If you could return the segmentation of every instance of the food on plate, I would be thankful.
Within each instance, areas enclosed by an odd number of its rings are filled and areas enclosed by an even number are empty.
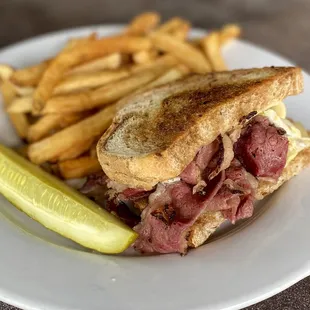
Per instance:
[[[0,64],[0,82],[9,78],[12,74],[14,70],[13,69],[11,66],[3,64]]]
[[[47,161],[57,161],[60,157],[62,160],[74,158],[82,154],[90,148],[96,138],[102,134],[109,126],[115,114],[115,105],[111,105],[93,115],[52,135],[34,143],[30,144],[28,151],[28,155],[31,161],[37,164],[41,164]]]
[[[189,248],[200,246],[226,219],[232,223],[253,216],[253,201],[262,199],[271,193],[310,163],[310,137],[303,137],[295,125],[285,118],[281,118],[273,108],[278,105],[283,109],[282,101],[285,97],[298,94],[303,90],[303,81],[301,69],[293,67],[269,67],[271,68],[248,69],[197,75],[133,96],[128,101],[115,117],[112,124],[97,144],[97,155],[104,172],[98,180],[108,188],[107,197],[112,205],[118,205],[118,211],[127,208],[134,214],[141,214],[141,220],[133,226],[139,236],[134,244],[135,249],[143,253],[168,253],[177,252],[185,254]],[[85,184],[83,192],[96,199],[99,190],[92,178],[89,184]]]
[[[133,19],[125,30],[125,34],[128,35],[143,35],[147,34],[151,31],[157,27],[160,22],[160,15],[156,12],[146,12],[137,16]]]
[[[59,113],[66,113],[77,112],[94,109],[114,102],[124,96],[125,96],[152,81],[167,70],[169,67],[162,65],[154,68],[142,70],[133,74],[130,76],[98,88],[94,90],[86,90],[85,92],[79,93],[69,94],[65,96],[57,96],[46,101],[45,106],[41,111],[42,114]]]
[[[95,59],[95,58],[117,52],[134,52],[151,48],[151,41],[147,38],[123,36],[116,36],[114,37],[109,37],[96,40],[91,40],[88,42],[68,49],[64,48],[62,52],[53,60],[44,73],[34,93],[33,100],[33,112],[38,114],[44,108],[45,104],[52,94],[54,88],[60,80],[64,73],[71,68],[86,61]]]
[[[201,43],[204,49],[205,53],[208,57],[210,61],[213,71],[223,71],[227,70],[223,57],[221,55],[221,38],[219,33],[217,32],[212,32],[201,41]]]
[[[104,85],[121,79],[128,76],[129,74],[128,70],[122,69],[121,70],[105,71],[101,71],[86,73],[82,73],[68,76],[61,82],[56,86],[53,92],[54,95],[57,95],[69,93],[76,92],[88,89],[93,89]]]
[[[32,96],[24,96],[22,97],[18,97],[14,98],[10,104],[7,108],[8,113],[30,113],[32,110]]]
[[[17,207],[34,219],[38,221],[46,227],[66,237],[75,241],[88,248],[92,249],[105,253],[118,253],[124,251],[136,238],[136,233],[124,224],[118,219],[64,183],[18,155],[13,151],[1,145],[0,146],[0,192],[11,202]]]
[[[157,48],[166,52],[170,53],[182,63],[187,66],[191,69],[196,73],[203,73],[210,72],[211,70],[210,64],[203,52],[198,49],[194,46],[189,43],[183,41],[171,35],[159,33],[155,33],[151,35],[152,42],[155,46]]]
[[[9,118],[19,137],[24,138],[26,137],[29,126],[29,121],[25,113],[8,113]],[[4,106],[7,110],[8,109],[10,105],[15,99],[17,95],[17,94],[13,86],[8,79],[4,79],[0,85],[0,88],[3,100]]]
[[[59,163],[58,163],[57,167],[54,167],[59,173],[63,178],[68,179],[80,178],[86,175],[90,175],[91,174],[96,173],[102,170],[98,160],[96,157],[86,156],[84,156],[79,158],[66,160]]]
[[[212,61],[206,53],[205,47],[202,43],[207,36],[193,40],[188,38],[192,26],[188,21],[176,16],[160,24],[160,15],[155,12],[146,12],[134,18],[123,31],[107,38],[100,38],[95,32],[83,37],[70,38],[56,55],[20,69],[7,64],[0,64],[0,85],[5,101],[6,111],[17,133],[29,147],[28,158],[35,163],[46,166],[57,166],[63,161],[83,158],[91,155],[92,147],[110,124],[117,110],[133,95],[183,78],[195,72],[206,72],[212,70]],[[240,36],[241,30],[238,25],[231,24],[214,31],[220,35],[220,48],[216,48],[211,57],[220,57],[220,49],[230,41]],[[87,169],[81,169],[84,177],[88,175]],[[61,174],[57,176],[67,179],[68,173]],[[190,52],[185,57],[180,51]],[[81,132],[82,129],[84,134],[78,135],[72,132]],[[99,126],[99,121],[102,116],[103,122]],[[91,122],[89,130],[85,127]],[[92,128],[97,128],[93,135]],[[167,38],[172,41],[167,43]],[[70,139],[67,138],[73,133]]]
[[[85,37],[71,38],[55,56],[23,68],[15,68],[6,64],[0,64],[0,86],[6,112],[23,143],[16,151],[36,165],[64,180],[88,177],[81,191],[126,224],[134,228],[139,235],[134,244],[138,251],[162,253],[179,252],[183,254],[189,249],[202,245],[225,219],[233,222],[252,215],[254,199],[261,199],[301,170],[309,161],[309,134],[302,125],[286,118],[286,109],[281,100],[286,96],[296,94],[302,90],[302,78],[299,68],[271,68],[229,71],[221,52],[223,47],[242,33],[240,27],[232,23],[199,38],[189,39],[190,22],[176,16],[160,25],[160,16],[155,12],[148,12],[135,17],[121,33],[101,38],[95,32]],[[45,179],[46,173],[0,146],[0,160],[16,171],[16,178],[3,182],[1,190],[6,196],[14,191],[14,202],[17,206],[42,224],[86,246],[103,252],[118,253],[130,245],[136,237],[136,233],[103,210],[88,215],[95,205],[84,198],[85,206],[80,203],[76,207],[82,211],[63,213],[61,207],[48,204],[48,197],[61,189],[72,203],[68,208],[73,211],[76,196],[62,183],[54,178]],[[23,175],[41,186],[45,194],[41,200],[42,191],[32,192],[29,184],[23,188],[16,183]],[[268,138],[275,147],[262,143],[264,148],[252,142],[253,136],[262,142]],[[87,217],[87,230],[79,232],[81,217],[76,214]],[[75,226],[65,231],[61,221],[73,222]],[[51,206],[55,212],[50,218],[42,216]],[[91,240],[85,235],[97,232],[99,239]],[[8,173],[5,167],[0,171],[0,178],[5,179]],[[28,202],[31,196],[36,203],[31,207]],[[99,225],[108,220],[107,230]],[[91,220],[96,224],[91,229]]]

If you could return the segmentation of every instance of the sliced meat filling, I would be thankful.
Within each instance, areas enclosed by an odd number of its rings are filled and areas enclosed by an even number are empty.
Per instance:
[[[221,211],[224,217],[234,223],[240,219],[251,217],[253,213],[253,206],[255,193],[258,183],[256,176],[268,176],[276,180],[281,174],[285,165],[288,146],[288,140],[282,129],[274,127],[265,116],[255,116],[238,135],[234,142],[226,135],[221,136],[211,144],[201,148],[194,159],[184,170],[180,175],[181,181],[168,186],[158,185],[155,193],[150,196],[148,205],[142,214],[141,222],[134,228],[140,235],[135,244],[135,248],[142,252],[150,252],[167,253],[176,252],[185,253],[187,249],[187,242],[186,237],[192,225],[204,211]],[[151,199],[152,195],[156,195],[156,199]],[[185,212],[187,216],[183,217]]]
[[[224,170],[220,175],[212,180],[204,193],[200,193],[192,194],[192,186],[182,181],[166,186],[162,184],[158,185],[155,193],[151,194],[149,198],[149,204],[142,213],[141,221],[134,229],[140,234],[134,245],[135,249],[143,253],[174,253],[172,252],[186,253],[187,247],[187,241],[186,239],[188,231],[205,208],[208,202],[212,200],[220,188],[224,180],[225,175]]]
[[[234,223],[238,220],[252,216],[255,192],[258,184],[256,177],[268,177],[276,180],[281,174],[286,162],[288,140],[282,129],[274,127],[265,116],[257,116],[252,118],[242,130],[235,130],[233,136],[224,135],[220,136],[212,143],[201,148],[191,163],[187,166],[174,183],[159,183],[153,191],[145,191],[141,189],[128,188],[99,177],[99,181],[109,188],[108,192],[112,201],[106,208],[111,210],[127,223],[131,225],[140,234],[134,245],[135,249],[143,253],[170,253],[175,252],[186,253],[188,245],[187,238],[189,236],[191,227],[203,212],[221,211],[224,217]],[[141,220],[137,223],[137,209],[141,214]],[[94,177],[89,182],[94,184]],[[130,211],[136,214],[129,216]],[[89,187],[85,184],[84,190]]]
[[[267,117],[261,116],[256,116],[242,132],[240,137],[234,146],[234,151],[235,155],[246,169],[256,177],[266,177],[276,179],[281,175],[286,163],[288,148],[288,140],[283,129],[271,125]]]

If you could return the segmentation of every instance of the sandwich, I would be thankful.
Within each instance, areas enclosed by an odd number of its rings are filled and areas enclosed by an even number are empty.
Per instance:
[[[223,222],[228,221],[232,223],[252,216],[255,201],[260,200],[273,192],[308,165],[310,164],[310,139],[305,132],[301,132],[294,123],[286,118],[285,107],[282,101],[285,97],[299,94],[303,89],[303,79],[301,69],[293,67],[272,67],[268,68],[247,69],[212,73],[204,75],[193,75],[182,80],[141,93],[137,93],[118,103],[121,107],[115,117],[112,124],[97,144],[97,153],[103,172],[90,178],[81,191],[98,200],[104,199],[106,208],[132,226],[139,236],[133,245],[136,250],[142,253],[177,253],[186,254],[189,249],[202,245]]]

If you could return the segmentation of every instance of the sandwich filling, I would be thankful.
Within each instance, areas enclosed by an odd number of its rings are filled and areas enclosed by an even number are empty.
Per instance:
[[[158,184],[153,190],[133,189],[116,183],[110,180],[102,173],[91,177],[83,187],[81,191],[93,198],[134,228],[140,234],[133,247],[143,253],[169,253],[178,252],[184,254],[188,248],[188,240],[193,224],[206,212],[221,212],[222,216],[233,223],[240,219],[251,217],[254,209],[255,194],[260,178],[267,179],[271,182],[276,182],[288,162],[294,158],[300,150],[310,145],[310,139],[301,137],[291,124],[279,118],[275,111],[269,110],[258,115],[254,112],[242,120],[243,126],[225,134],[219,135],[215,141],[200,148],[195,157],[178,177]]]

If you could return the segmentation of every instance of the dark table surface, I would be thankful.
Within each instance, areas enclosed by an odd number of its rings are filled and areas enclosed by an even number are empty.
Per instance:
[[[306,0],[223,0],[167,0],[163,1],[147,0],[57,0],[50,1],[36,0],[0,0],[0,46],[5,46],[17,41],[36,35],[67,28],[91,24],[124,23],[136,14],[148,10],[158,10],[165,19],[175,15],[182,16],[190,20],[194,26],[210,29],[229,22],[238,22],[244,30],[243,37],[248,40],[281,54],[310,72],[310,42],[309,38],[310,22],[310,1]],[[295,310],[310,310],[310,276],[285,291],[267,300],[247,308],[249,310],[267,310],[272,309]],[[0,302],[0,310],[16,310],[16,308]],[[1,260],[1,252],[6,250],[0,248],[0,262]]]

